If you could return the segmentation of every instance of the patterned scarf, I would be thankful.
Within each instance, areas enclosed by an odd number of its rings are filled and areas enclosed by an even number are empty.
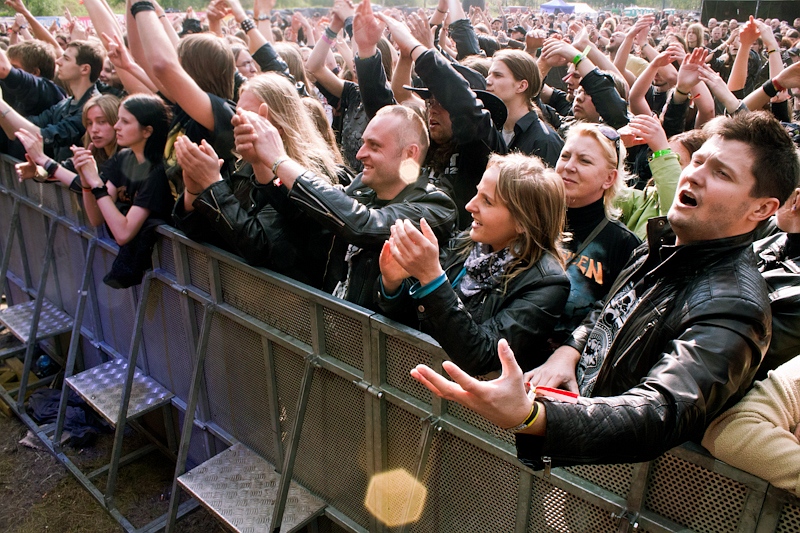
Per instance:
[[[513,258],[508,247],[496,252],[489,252],[490,247],[485,244],[476,243],[464,264],[466,272],[460,283],[459,287],[464,296],[471,297],[482,291],[493,289],[499,285],[507,265]]]

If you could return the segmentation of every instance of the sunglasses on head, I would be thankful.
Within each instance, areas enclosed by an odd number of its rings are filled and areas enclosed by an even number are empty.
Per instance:
[[[620,153],[620,142],[621,138],[619,133],[614,129],[608,126],[604,125],[599,125],[597,128],[600,133],[609,140],[613,142],[615,146],[615,151],[617,155],[617,163],[619,163]]]

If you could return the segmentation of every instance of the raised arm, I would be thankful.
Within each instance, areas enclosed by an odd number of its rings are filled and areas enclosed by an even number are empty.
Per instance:
[[[30,27],[31,31],[36,38],[50,45],[57,56],[61,56],[62,50],[54,36],[34,17],[24,4],[22,0],[5,0],[5,4],[24,17]]]
[[[654,16],[647,15],[639,18],[626,34],[621,45],[617,51],[614,62],[619,72],[621,72],[629,84],[633,84],[636,80],[636,76],[626,68],[628,58],[632,47],[635,42],[638,44],[645,42],[650,28],[654,21]]]
[[[122,81],[126,91],[130,94],[139,93],[154,93],[159,90],[141,66],[132,59],[121,38],[116,35],[112,36],[102,33],[101,38],[108,53],[107,57],[115,67]]]
[[[196,121],[210,131],[214,131],[214,118],[210,98],[197,84],[181,66],[177,53],[160,23],[154,8],[140,11],[134,14],[139,39],[145,59],[149,64],[156,80],[167,98],[176,103]],[[129,8],[132,0],[128,0]],[[136,4],[141,6],[140,2]]]
[[[646,95],[655,77],[656,73],[666,66],[671,68],[671,62],[675,60],[677,56],[675,49],[671,47],[662,52],[651,61],[642,73],[636,80],[631,87],[629,98],[630,110],[634,115],[651,114],[652,112],[646,100]]]
[[[325,35],[317,42],[305,66],[322,86],[336,97],[341,97],[344,89],[344,80],[336,76],[325,64],[333,42],[333,37],[326,31]],[[354,15],[354,8],[350,0],[336,0],[331,12],[332,18],[328,29],[335,35],[341,31],[347,18]]]
[[[750,49],[758,37],[758,29],[752,19],[745,23],[739,34],[739,38],[740,44],[739,51],[734,61],[728,81],[728,86],[731,91],[735,91],[744,89],[746,81]]]

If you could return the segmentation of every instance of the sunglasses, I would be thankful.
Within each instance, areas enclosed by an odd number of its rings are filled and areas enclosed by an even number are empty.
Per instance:
[[[604,125],[599,125],[597,128],[600,133],[609,140],[613,142],[615,146],[615,151],[617,155],[617,165],[619,164],[620,156],[620,150],[621,138],[618,132],[614,129],[608,126]]]

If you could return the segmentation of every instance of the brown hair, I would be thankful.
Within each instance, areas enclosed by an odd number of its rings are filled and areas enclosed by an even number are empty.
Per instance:
[[[89,78],[91,82],[95,82],[98,78],[102,70],[103,64],[106,56],[105,51],[99,43],[95,44],[94,42],[78,40],[73,40],[67,46],[67,48],[76,48],[76,63],[79,65],[90,65],[90,73]]]
[[[717,117],[706,124],[703,129],[710,136],[719,135],[722,139],[742,142],[748,146],[753,156],[753,163],[750,170],[756,180],[750,195],[755,198],[777,198],[782,205],[789,197],[797,185],[800,174],[800,162],[796,148],[790,136],[781,124],[772,114],[765,111],[752,111],[733,115],[728,117],[724,116]]]
[[[538,157],[517,153],[491,156],[487,165],[487,170],[495,166],[499,168],[499,176],[496,188],[496,196],[509,211],[514,221],[522,229],[509,246],[510,251],[514,258],[507,266],[503,279],[504,292],[512,280],[538,263],[545,254],[550,254],[564,267],[563,233],[566,219],[566,199],[563,181],[554,169],[550,168]],[[472,243],[468,236],[468,232],[463,232],[455,245],[458,254],[466,257],[472,249]]]
[[[333,152],[337,165],[344,165],[335,136],[334,132],[328,120],[323,106],[320,101],[313,97],[303,97],[301,101],[321,136],[326,142]]]
[[[516,81],[527,80],[528,86],[524,93],[529,103],[529,108],[534,107],[534,100],[540,93],[542,86],[541,76],[536,62],[531,55],[520,50],[514,50],[506,49],[495,53],[493,57],[493,61],[501,61],[510,71]]]
[[[309,83],[306,75],[305,66],[299,48],[295,43],[284,42],[275,44],[274,48],[288,66],[290,73],[297,82],[302,82],[308,89]]]
[[[208,33],[188,35],[180,40],[177,50],[179,59],[182,67],[203,91],[213,94],[221,98],[232,99],[234,88],[235,62],[230,46],[225,40]]]
[[[24,70],[31,73],[38,68],[40,76],[50,80],[54,80],[56,60],[51,47],[39,40],[28,40],[16,44],[9,47],[6,53],[9,58],[18,60]]]

